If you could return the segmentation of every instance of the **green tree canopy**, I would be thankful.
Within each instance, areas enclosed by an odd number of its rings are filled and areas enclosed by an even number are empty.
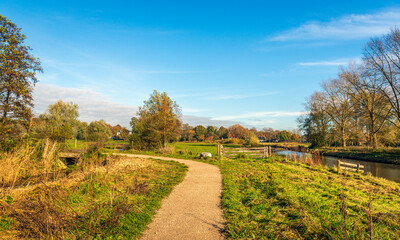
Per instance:
[[[199,141],[203,141],[205,139],[205,135],[207,131],[207,130],[204,126],[200,125],[199,125],[194,128],[195,134],[195,138]]]
[[[112,134],[112,132],[110,128],[104,120],[99,120],[101,121],[94,121],[90,123],[87,129],[87,132],[88,140],[92,141],[103,142],[104,142],[111,138]]]
[[[71,102],[66,103],[60,100],[55,103],[49,106],[46,112],[40,115],[40,119],[44,120],[45,125],[45,131],[47,134],[47,136],[57,141],[64,141],[73,137],[76,136],[78,124],[78,120],[79,114],[78,109],[78,105]]]
[[[226,128],[222,126],[218,129],[218,133],[217,133],[220,139],[225,139],[229,137],[229,130]]]
[[[160,93],[154,89],[154,93],[150,96],[149,100],[145,101],[143,106],[138,108],[137,117],[133,117],[131,121],[132,131],[132,139],[134,147],[141,149],[153,149],[165,146],[168,142],[177,140],[180,135],[181,129],[181,123],[180,119],[181,111],[178,104],[170,99],[166,92]]]

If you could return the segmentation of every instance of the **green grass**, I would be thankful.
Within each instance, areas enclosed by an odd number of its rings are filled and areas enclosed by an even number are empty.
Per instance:
[[[219,166],[223,177],[223,192],[222,205],[227,223],[225,231],[227,239],[370,239],[370,223],[372,223],[373,239],[400,239],[400,184],[371,176],[367,176],[356,173],[338,173],[335,169],[331,169],[292,162],[279,157],[262,160],[216,158],[201,160],[193,156],[185,155],[184,157],[211,163]],[[208,151],[216,154],[216,147],[210,144],[177,143],[174,149],[184,152],[197,152]]]
[[[210,152],[214,157],[217,153],[217,144],[211,143],[190,143],[178,142],[174,144],[170,144],[175,146],[175,152],[177,152],[181,151],[189,155],[200,155],[201,152]]]
[[[79,178],[80,174],[63,184],[42,185],[26,193],[26,195],[11,203],[0,201],[0,206],[7,211],[0,211],[2,215],[0,219],[0,237],[18,236],[24,238],[35,238],[90,239],[135,239],[139,237],[146,227],[161,204],[161,200],[171,192],[174,186],[183,180],[187,167],[180,163],[169,161],[122,158],[122,160],[108,166],[104,170],[86,173],[84,178]]]
[[[374,239],[400,239],[400,184],[369,176],[364,176],[356,173],[346,174],[338,173],[331,169],[309,166],[292,162],[286,162],[278,158],[273,160],[231,160],[227,159],[212,162],[220,166],[223,177],[223,195],[222,204],[227,222],[226,231],[227,239],[369,239],[369,218],[372,218]],[[370,201],[372,205],[371,209],[367,206]]]

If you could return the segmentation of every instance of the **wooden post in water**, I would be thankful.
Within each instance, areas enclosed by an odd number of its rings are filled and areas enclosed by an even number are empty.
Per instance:
[[[340,160],[338,160],[338,173],[340,169]]]
[[[359,162],[358,164],[357,162],[357,172],[359,172],[360,166]]]

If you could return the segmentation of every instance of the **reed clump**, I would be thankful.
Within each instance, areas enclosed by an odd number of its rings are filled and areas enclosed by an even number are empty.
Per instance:
[[[40,143],[33,145],[26,144],[6,152],[0,152],[0,186],[3,188],[11,188],[26,183],[33,179],[44,181],[50,180],[49,178],[57,176],[57,172],[66,166],[56,158],[59,150],[59,144],[48,139]]]

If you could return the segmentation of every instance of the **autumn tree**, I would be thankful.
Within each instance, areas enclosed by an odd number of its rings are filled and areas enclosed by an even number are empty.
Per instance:
[[[76,136],[78,125],[78,120],[79,114],[78,109],[78,105],[71,102],[66,103],[60,100],[55,103],[49,106],[46,112],[40,115],[40,120],[41,118],[44,122],[45,129],[47,136],[56,141],[64,141],[73,137]]]
[[[194,130],[194,128],[188,124],[183,124],[182,127],[182,132],[181,139],[184,141],[192,141],[196,133]]]
[[[16,25],[5,17],[0,14],[0,129],[2,142],[6,139],[12,137],[12,133],[16,130],[14,126],[24,126],[27,130],[29,127],[29,120],[32,116],[31,109],[33,105],[32,95],[33,87],[37,80],[36,73],[42,71],[39,59],[35,58],[31,53],[31,48],[24,43],[26,37]]]
[[[181,132],[181,120],[180,122],[181,111],[178,104],[170,99],[166,92],[160,93],[155,90],[148,100],[144,101],[144,105],[140,107],[137,113],[137,117],[133,117],[131,121],[132,131],[132,140],[135,147],[142,149],[153,149],[167,146],[168,142],[177,140]]]
[[[248,129],[244,127],[239,124],[236,124],[230,127],[229,128],[230,137],[235,138],[242,139],[246,139],[248,137],[249,131]]]

